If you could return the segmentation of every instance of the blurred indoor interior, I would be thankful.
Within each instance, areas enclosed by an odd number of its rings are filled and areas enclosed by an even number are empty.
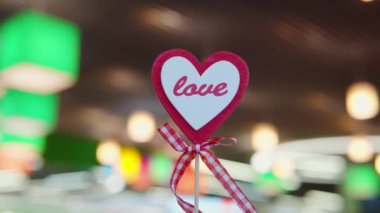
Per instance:
[[[157,134],[156,129],[170,118],[156,97],[150,81],[151,66],[156,56],[168,49],[181,48],[189,51],[201,60],[216,51],[225,50],[236,53],[246,60],[250,69],[250,84],[244,99],[214,136],[234,135],[239,141],[235,146],[214,148],[215,154],[261,212],[277,213],[346,212],[380,212],[380,125],[378,89],[380,85],[380,0],[254,0],[184,1],[112,0],[0,0],[0,57],[1,87],[0,110],[1,114],[0,165],[0,213],[62,213],[181,212],[169,187],[169,181],[174,160],[180,156]],[[214,176],[201,164],[200,189],[201,193],[200,206],[203,212],[241,212]],[[194,190],[194,168],[190,167],[179,184],[179,192],[192,202]]]

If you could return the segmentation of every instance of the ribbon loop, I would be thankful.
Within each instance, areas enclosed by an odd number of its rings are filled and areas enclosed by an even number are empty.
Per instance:
[[[176,192],[177,186],[186,169],[194,158],[196,153],[200,154],[202,160],[231,196],[238,206],[242,209],[244,213],[257,213],[256,208],[252,202],[248,198],[215,156],[208,150],[214,146],[231,146],[238,142],[235,138],[229,136],[213,138],[209,139],[202,143],[189,146],[175,131],[167,122],[163,126],[158,129],[159,132],[163,137],[175,150],[183,153],[176,162],[171,178],[170,183],[171,190],[175,195],[178,203],[186,213],[193,213],[195,206],[183,200]],[[219,143],[224,140],[229,140],[229,143]]]
[[[180,136],[170,125],[169,123],[165,123],[163,126],[158,129],[158,131],[165,139],[176,151],[183,152],[187,151],[188,145]]]

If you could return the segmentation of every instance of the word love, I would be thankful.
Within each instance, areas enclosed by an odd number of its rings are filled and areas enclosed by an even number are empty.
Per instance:
[[[186,76],[182,76],[176,83],[173,89],[173,92],[175,96],[179,96],[183,95],[188,96],[196,95],[205,96],[208,94],[212,94],[216,96],[222,96],[226,94],[227,94],[228,90],[227,89],[227,84],[224,82],[220,83],[215,86],[212,84],[206,85],[208,84],[202,84],[198,87],[195,83],[193,83],[186,85],[188,77]]]

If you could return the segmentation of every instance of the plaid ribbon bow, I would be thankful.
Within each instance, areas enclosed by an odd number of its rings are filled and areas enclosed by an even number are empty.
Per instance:
[[[221,183],[231,196],[232,198],[245,213],[257,213],[256,209],[253,203],[250,201],[220,162],[209,150],[211,147],[220,145],[225,146],[230,146],[238,142],[235,138],[226,136],[222,137],[212,138],[205,141],[203,143],[190,146],[182,139],[168,123],[166,123],[158,129],[159,132],[163,137],[175,150],[183,153],[176,162],[170,181],[170,185],[171,189],[175,195],[178,203],[186,213],[192,213],[195,206],[185,201],[177,194],[176,189],[178,184],[186,169],[194,158],[196,153],[198,153],[203,161],[214,175]],[[229,140],[229,143],[218,143],[223,140]]]

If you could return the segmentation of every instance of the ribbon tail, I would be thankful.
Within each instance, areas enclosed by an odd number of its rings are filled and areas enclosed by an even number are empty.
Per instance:
[[[192,153],[183,153],[176,162],[170,181],[170,185],[171,189],[175,196],[177,200],[177,202],[186,213],[193,213],[194,209],[194,205],[187,202],[180,197],[177,193],[177,186],[186,169],[194,158],[196,156]],[[201,210],[197,212],[201,213]]]
[[[238,185],[232,178],[225,168],[224,168],[220,162],[211,152],[207,150],[203,150],[200,155],[203,161],[214,175],[228,192],[239,207],[239,208],[243,210],[244,213],[257,213],[256,207],[254,205],[250,200],[244,193]]]

